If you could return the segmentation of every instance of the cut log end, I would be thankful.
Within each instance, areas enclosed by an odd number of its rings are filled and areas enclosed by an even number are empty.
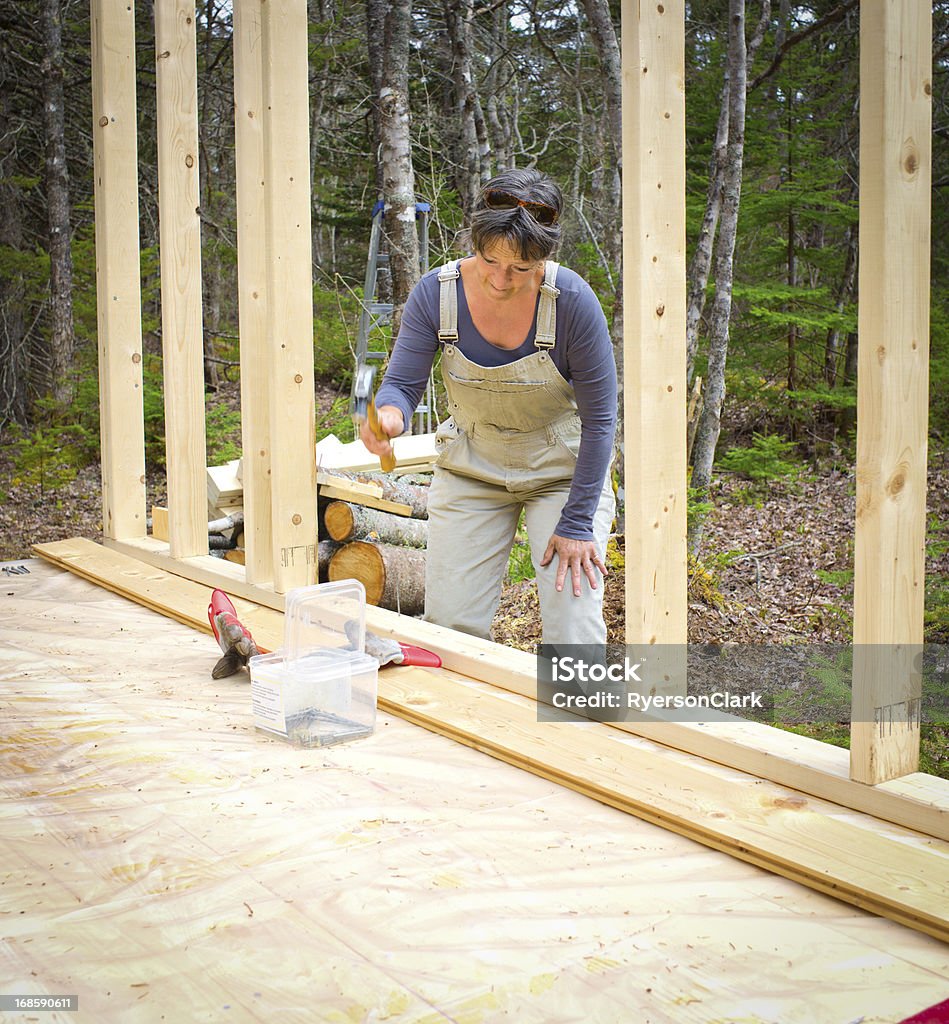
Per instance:
[[[329,580],[357,579],[365,586],[367,603],[410,615],[420,615],[424,609],[425,581],[425,556],[424,551],[390,545],[356,541],[342,546],[331,558],[328,569]]]

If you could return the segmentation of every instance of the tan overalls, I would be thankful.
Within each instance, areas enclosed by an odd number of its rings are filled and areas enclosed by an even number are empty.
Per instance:
[[[440,269],[442,368],[451,416],[436,430],[436,467],[430,495],[425,619],[488,639],[522,506],[538,585],[545,644],[605,644],[606,632],[602,614],[603,582],[593,591],[584,576],[581,597],[574,597],[569,573],[561,593],[554,589],[559,557],[544,568],[539,564],[566,502],[577,460],[581,428],[573,387],[561,375],[547,351],[555,346],[556,289],[554,285],[558,264],[547,261],[538,314],[534,353],[501,367],[483,367],[469,360],[457,348],[457,290],[460,275],[456,261]],[[603,485],[593,525],[595,544],[603,559],[614,514],[614,499],[608,473]]]

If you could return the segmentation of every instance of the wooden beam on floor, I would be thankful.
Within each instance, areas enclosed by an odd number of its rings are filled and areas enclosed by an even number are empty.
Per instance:
[[[729,723],[692,723],[672,721],[612,723],[615,728],[748,773],[943,840],[949,840],[949,780],[919,772],[872,787],[851,780],[849,773],[849,751],[760,723],[735,719]],[[438,652],[447,668],[532,699],[536,697],[536,663],[535,656],[374,606],[367,608],[367,627],[381,636],[391,636]],[[283,611],[285,598],[268,587],[247,585],[242,567],[209,557],[179,560],[169,557],[168,545],[147,537],[137,541],[105,541],[106,547],[131,559],[211,587],[219,586],[249,602]],[[93,552],[98,547],[87,540],[62,543],[91,545]]]
[[[924,842],[869,818],[849,819],[833,804],[807,799],[792,791],[628,736],[604,723],[538,723],[536,704],[448,670],[390,669],[380,674],[380,708],[623,810],[899,923],[949,941],[949,903],[944,892],[949,853],[946,843]],[[191,626],[209,631],[206,616],[207,588],[87,542],[69,541],[35,546],[37,555]],[[239,615],[263,646],[276,647],[282,642],[282,616],[274,610],[236,602]]]

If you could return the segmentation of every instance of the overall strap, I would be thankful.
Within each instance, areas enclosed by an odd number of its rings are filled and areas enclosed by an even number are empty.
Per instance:
[[[537,349],[550,350],[555,346],[556,326],[556,299],[560,292],[555,286],[559,263],[552,261],[547,261],[545,265],[545,277],[541,287],[537,318],[537,325],[534,344]]]
[[[458,332],[457,321],[458,317],[457,280],[461,274],[458,268],[460,261],[453,261],[444,265],[438,272],[438,279],[440,283],[440,296],[439,311],[440,319],[438,335],[438,341],[443,344],[450,344],[458,341]]]
[[[549,350],[555,346],[556,336],[556,299],[560,292],[555,286],[559,263],[548,260],[545,265],[545,277],[541,286],[534,346],[538,349]],[[452,261],[441,268],[437,274],[440,283],[439,322],[438,341],[445,344],[456,342],[458,338],[457,320],[458,314],[457,283],[460,273],[458,267],[459,261]]]

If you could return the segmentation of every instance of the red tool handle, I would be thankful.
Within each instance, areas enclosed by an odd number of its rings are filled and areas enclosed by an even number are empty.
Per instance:
[[[433,667],[437,668],[442,666],[442,660],[438,655],[431,651],[412,645],[399,643],[403,656],[402,665],[424,667]]]

